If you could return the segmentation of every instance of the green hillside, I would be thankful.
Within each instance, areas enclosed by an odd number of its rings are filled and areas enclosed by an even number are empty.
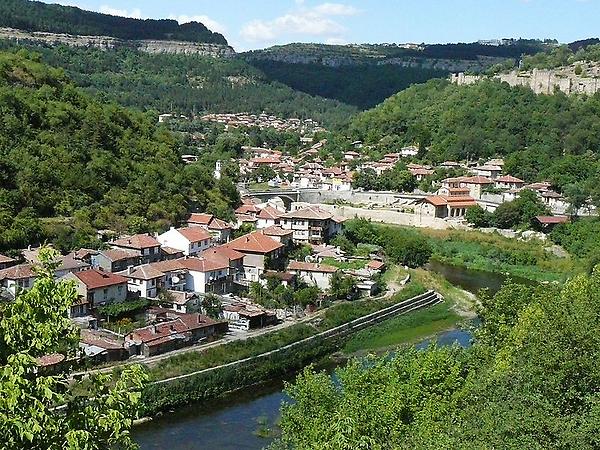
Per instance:
[[[56,67],[62,67],[73,80],[87,91],[118,102],[123,105],[145,110],[152,109],[163,112],[171,111],[183,113],[222,112],[246,112],[257,113],[266,112],[284,117],[312,118],[330,127],[345,123],[351,115],[357,112],[356,108],[340,102],[295,91],[286,85],[271,80],[260,71],[241,60],[212,58],[194,55],[149,54],[126,48],[110,50],[75,48],[64,46],[55,47],[31,45],[26,47],[40,54],[43,61]],[[0,48],[16,51],[22,47],[8,41],[0,41]]]
[[[20,29],[30,31],[38,31],[56,33],[65,33],[79,35],[100,35],[133,40],[141,39],[174,40],[227,45],[227,41],[221,34],[210,31],[203,24],[195,22],[180,25],[174,20],[137,19],[114,16],[80,9],[75,7],[44,3],[36,1],[24,0],[1,0],[0,5],[0,26]]]
[[[15,248],[57,237],[47,235],[39,218],[56,218],[55,224],[64,223],[57,236],[64,246],[91,245],[95,229],[142,231],[161,228],[183,217],[194,200],[201,208],[227,210],[238,199],[229,193],[236,191],[226,178],[215,185],[211,169],[200,165],[184,166],[180,159],[180,144],[173,134],[158,125],[156,115],[126,109],[115,104],[100,102],[73,85],[61,70],[51,68],[22,51],[18,54],[0,52],[0,108],[2,115],[0,126],[0,249]]]
[[[425,84],[413,86],[393,96],[377,107],[358,116],[351,124],[350,131],[353,138],[364,140],[368,144],[380,145],[381,140],[405,144],[416,143],[431,149],[424,156],[433,161],[476,159],[498,156],[505,157],[505,167],[512,175],[528,180],[549,179],[561,190],[573,185],[595,189],[600,185],[598,155],[600,151],[600,96],[585,97],[567,96],[560,93],[551,96],[537,95],[527,88],[513,87],[494,81],[485,81],[469,86],[458,86],[443,80],[431,80]]]

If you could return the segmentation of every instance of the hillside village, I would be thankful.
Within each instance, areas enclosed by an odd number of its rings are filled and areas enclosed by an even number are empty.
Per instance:
[[[343,220],[314,206],[298,204],[288,211],[276,202],[261,203],[248,197],[237,211],[238,223],[231,224],[209,214],[192,213],[182,225],[160,234],[125,235],[106,243],[102,250],[80,249],[59,257],[53,269],[57,280],[68,280],[74,283],[79,299],[70,309],[70,318],[82,328],[82,351],[95,362],[105,362],[134,357],[148,357],[186,346],[213,341],[227,334],[243,340],[244,333],[279,323],[291,324],[316,308],[333,294],[332,285],[341,279],[352,279],[352,297],[369,296],[378,293],[377,277],[385,266],[378,255],[357,260],[362,269],[342,270],[336,262],[348,261],[344,252],[328,243],[343,228]],[[0,255],[0,281],[4,298],[9,300],[35,284],[40,248],[22,249],[20,259]],[[274,289],[279,286],[294,292],[305,290],[309,295],[306,300],[268,309],[248,297],[248,290],[267,288]],[[119,311],[132,318],[111,324],[110,317],[119,316]],[[248,220],[255,224],[254,232],[241,231]]]

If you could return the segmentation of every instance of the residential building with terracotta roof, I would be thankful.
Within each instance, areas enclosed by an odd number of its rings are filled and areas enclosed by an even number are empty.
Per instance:
[[[419,214],[427,215],[438,218],[450,218],[459,219],[464,217],[468,209],[477,205],[477,203],[475,199],[469,196],[451,195],[431,195],[433,196],[428,196],[418,202],[419,206]]]
[[[0,270],[5,269],[16,264],[17,260],[13,258],[0,254]]]
[[[476,199],[480,199],[482,194],[483,188],[494,184],[494,181],[486,177],[480,176],[472,176],[470,177],[464,176],[460,177],[443,179],[442,186],[448,188],[468,188],[470,196]]]
[[[291,273],[296,275],[300,279],[310,285],[316,286],[323,290],[326,290],[330,288],[332,276],[338,271],[338,268],[324,264],[298,261],[291,261],[286,269]]]
[[[256,216],[258,220],[256,224],[257,229],[261,229],[269,227],[278,224],[281,216],[285,213],[269,205],[265,206],[267,207],[262,208]]]
[[[114,249],[100,250],[97,255],[92,256],[92,267],[98,267],[109,272],[118,272],[126,269],[130,266],[140,265],[141,261],[141,256],[139,251],[130,249],[112,248]]]
[[[489,178],[493,180],[497,178],[501,175],[503,168],[500,165],[486,164],[481,166],[475,167],[472,171],[474,175]]]
[[[177,228],[172,227],[166,232],[158,236],[157,239],[161,245],[177,249],[183,252],[184,256],[194,256],[212,245],[212,236],[208,231],[201,227],[195,226],[191,227]]]
[[[188,216],[187,223],[188,227],[193,227],[198,226],[208,231],[213,237],[215,242],[223,243],[228,242],[231,236],[232,225],[222,220],[217,218],[210,214],[200,213],[193,213]]]
[[[0,270],[0,285],[13,299],[21,290],[26,290],[32,287],[36,279],[36,275],[33,269],[33,264],[28,263],[13,266]]]
[[[226,321],[216,321],[199,313],[185,314],[163,309],[155,324],[137,329],[125,336],[125,347],[129,349],[130,353],[149,357],[179,348],[195,344],[201,341],[209,339],[215,335],[225,333],[228,328]]]
[[[284,248],[284,245],[259,231],[255,231],[233,240],[223,246],[244,254],[244,258],[243,262],[244,268],[244,280],[252,282],[259,281],[261,275],[264,271],[268,260],[272,261],[278,259],[281,255]]]
[[[263,234],[279,242],[288,248],[293,242],[293,230],[289,229],[285,229],[280,226],[282,225],[274,225],[260,230]]]
[[[141,263],[148,263],[157,261],[161,259],[160,243],[154,236],[147,234],[138,234],[130,236],[125,236],[110,243],[113,248],[139,251],[140,255]]]
[[[494,180],[495,187],[501,189],[520,189],[525,185],[525,181],[510,175],[504,175],[499,177]]]
[[[116,302],[124,302],[127,298],[128,291],[127,287],[128,279],[121,275],[97,269],[89,269],[84,271],[73,273],[69,273],[62,278],[75,281],[78,294],[84,299],[88,301],[91,308],[107,305]]]
[[[279,221],[283,229],[293,230],[293,238],[294,242],[304,244],[312,243],[313,244],[319,244],[328,240],[341,231],[342,227],[341,221],[333,216],[333,214],[316,206],[309,206],[284,214]]]

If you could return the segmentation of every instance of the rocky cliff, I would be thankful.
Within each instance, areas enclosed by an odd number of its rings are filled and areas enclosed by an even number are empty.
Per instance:
[[[130,48],[153,54],[161,53],[176,54],[184,54],[226,58],[235,56],[235,52],[232,47],[224,45],[178,41],[156,40],[127,40],[106,36],[87,36],[38,32],[31,32],[9,28],[0,28],[0,39],[6,39],[54,45],[61,44],[76,47],[92,47],[101,49]]]

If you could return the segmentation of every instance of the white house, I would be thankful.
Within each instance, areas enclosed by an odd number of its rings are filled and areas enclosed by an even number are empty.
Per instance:
[[[224,247],[232,249],[243,254],[244,280],[252,282],[259,281],[262,274],[265,271],[268,260],[274,260],[279,258],[284,247],[283,244],[257,231],[240,237],[224,245]]]
[[[297,243],[305,243],[320,244],[337,234],[342,228],[343,220],[335,217],[329,212],[321,209],[315,206],[310,206],[289,212],[283,215],[280,221],[282,228],[293,231],[293,240]]]
[[[524,181],[520,179],[510,175],[505,175],[499,177],[494,180],[496,188],[503,189],[519,189],[526,185]]]
[[[1,270],[0,271],[0,284],[12,297],[16,296],[17,292],[31,288],[35,282],[36,276],[33,270],[33,265],[28,263],[14,266]]]
[[[284,214],[272,206],[268,205],[259,212],[257,216],[256,216],[258,220],[256,224],[257,229],[262,229],[270,227],[279,223],[280,217]]]
[[[147,264],[135,267],[130,267],[126,270],[118,274],[128,278],[128,291],[136,295],[147,298],[156,298],[160,289],[165,285],[166,277],[165,273],[157,268],[155,264]]]
[[[323,290],[326,290],[330,288],[331,279],[334,273],[335,273],[339,270],[335,267],[317,263],[293,261],[288,265],[288,271],[296,276],[308,284],[316,286]]]
[[[195,255],[211,246],[212,237],[210,233],[201,227],[193,226],[195,227],[177,228],[171,227],[170,230],[158,236],[157,240],[159,241],[162,246],[170,247],[182,251],[184,255],[189,256]]]

